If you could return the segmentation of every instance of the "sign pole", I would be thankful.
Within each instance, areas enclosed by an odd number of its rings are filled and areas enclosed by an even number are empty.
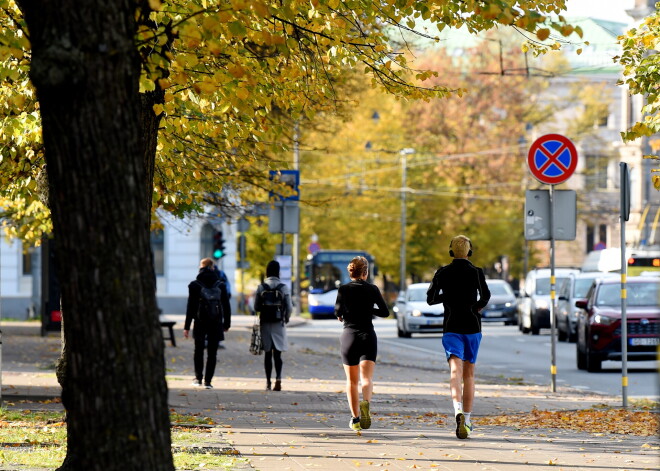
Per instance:
[[[630,186],[629,177],[629,171],[626,163],[620,162],[620,211],[621,265],[621,340],[622,362],[622,407],[626,408],[628,405],[627,391],[628,383],[627,352],[628,348],[627,319],[627,291],[626,287],[627,279],[627,262],[625,250],[626,246],[625,223],[629,217],[629,209],[630,199],[629,190]]]
[[[542,183],[550,185],[549,196],[549,222],[551,270],[550,285],[550,304],[551,344],[551,374],[552,392],[556,392],[556,313],[557,309],[556,302],[555,253],[555,239],[559,234],[555,234],[554,209],[555,202],[554,185],[562,183],[568,179],[576,169],[578,160],[578,153],[573,143],[567,137],[557,134],[547,134],[537,139],[530,147],[527,158],[529,169],[536,179]]]
[[[557,373],[556,362],[556,299],[555,292],[556,294],[555,263],[555,249],[554,218],[554,185],[550,185],[549,197],[550,201],[549,221],[550,225],[550,249],[551,265],[550,288],[550,312],[551,334],[551,378],[552,392],[556,392],[556,377]]]

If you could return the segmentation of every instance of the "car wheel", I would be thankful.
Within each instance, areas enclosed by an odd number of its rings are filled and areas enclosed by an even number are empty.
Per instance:
[[[587,362],[586,353],[580,350],[579,345],[576,344],[576,352],[577,366],[578,370],[586,370],[587,368]]]
[[[587,371],[592,372],[600,372],[602,368],[602,360],[598,358],[590,352],[588,348],[587,349],[586,355]]]
[[[540,327],[535,324],[534,319],[532,316],[531,321],[531,334],[534,335],[539,335],[540,331]]]
[[[577,341],[577,334],[573,332],[571,332],[568,336],[568,342],[569,342],[573,343]]]
[[[558,340],[561,341],[567,341],[568,337],[567,333],[562,329],[559,326],[558,328]]]
[[[399,328],[397,326],[397,335],[400,339],[401,338],[405,337],[405,335],[403,331]]]

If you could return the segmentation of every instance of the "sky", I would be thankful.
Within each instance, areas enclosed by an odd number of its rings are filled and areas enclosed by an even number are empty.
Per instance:
[[[567,9],[566,16],[589,16],[598,19],[608,20],[628,23],[634,20],[625,13],[625,9],[631,9],[634,5],[634,0],[566,0]]]

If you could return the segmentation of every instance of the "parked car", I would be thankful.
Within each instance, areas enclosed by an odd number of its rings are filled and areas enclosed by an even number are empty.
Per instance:
[[[576,301],[576,306],[582,310],[578,316],[576,352],[578,369],[594,372],[601,370],[602,362],[606,360],[620,361],[622,357],[621,330],[621,288],[620,279],[610,277],[597,279],[592,285],[585,299]],[[627,360],[655,360],[657,356],[657,349],[660,344],[660,279],[655,277],[640,277],[628,277],[626,289],[627,342]]]
[[[444,311],[443,305],[439,304],[431,306],[426,301],[426,293],[431,283],[416,283],[410,285],[404,293],[399,296],[393,309],[395,313],[397,324],[397,333],[399,337],[411,338],[412,333],[439,333],[443,332]]]
[[[550,279],[551,269],[533,269],[526,275],[518,306],[518,325],[520,330],[524,333],[532,332],[532,335],[538,335],[541,328],[547,328],[551,327],[550,320]],[[555,288],[560,287],[569,275],[578,273],[580,270],[567,268],[555,268]]]
[[[505,325],[515,325],[517,322],[517,299],[509,283],[504,280],[498,279],[487,279],[486,282],[491,293],[491,297],[487,306],[481,312],[481,316],[482,322],[504,322]]]
[[[576,336],[577,316],[581,310],[575,306],[575,302],[580,299],[585,299],[588,291],[595,279],[608,276],[617,276],[617,275],[600,272],[580,272],[580,273],[570,273],[556,293],[558,294],[556,319],[557,323],[558,340],[563,341],[576,342]]]

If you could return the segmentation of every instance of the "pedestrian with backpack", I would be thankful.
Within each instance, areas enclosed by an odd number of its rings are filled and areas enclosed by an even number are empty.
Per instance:
[[[193,321],[194,357],[195,378],[192,382],[194,386],[203,386],[207,389],[211,389],[217,360],[217,353],[219,342],[224,339],[224,333],[230,329],[231,323],[231,310],[226,285],[219,278],[214,269],[213,259],[205,258],[200,261],[199,272],[195,280],[190,283],[188,287],[189,291],[184,328],[184,338],[188,339],[191,325]],[[206,367],[204,369],[204,352],[205,348],[207,352]]]
[[[269,262],[266,268],[266,280],[256,289],[254,307],[259,316],[262,341],[265,355],[264,364],[267,382],[266,390],[280,391],[283,365],[282,352],[287,351],[288,345],[286,330],[286,325],[289,321],[292,310],[292,303],[288,287],[280,279],[280,264],[274,260]],[[271,382],[273,361],[274,359],[276,377],[274,386]]]

